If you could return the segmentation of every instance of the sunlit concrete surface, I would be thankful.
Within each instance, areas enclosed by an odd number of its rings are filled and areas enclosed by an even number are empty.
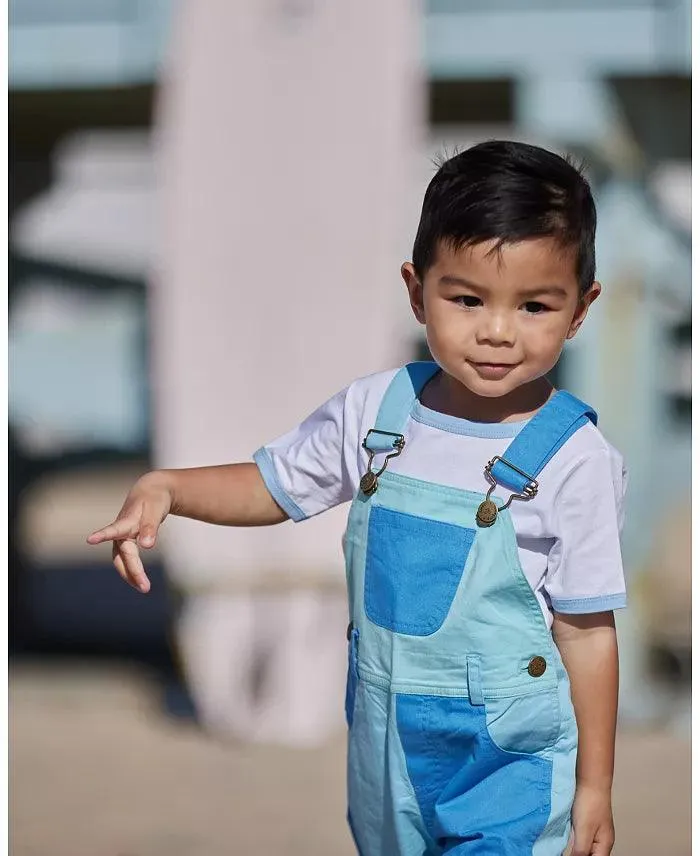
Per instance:
[[[10,852],[15,856],[231,856],[235,854],[288,854],[292,856],[351,856],[354,852],[344,825],[344,734],[323,749],[298,751],[260,746],[222,745],[193,727],[168,720],[160,712],[157,686],[141,671],[111,666],[51,663],[15,666],[10,673]],[[629,732],[620,734],[615,799],[618,840],[615,856],[688,856],[690,852],[690,742],[683,736],[658,732]]]

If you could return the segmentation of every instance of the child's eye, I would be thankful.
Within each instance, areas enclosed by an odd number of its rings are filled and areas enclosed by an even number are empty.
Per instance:
[[[543,304],[539,302],[534,301],[530,301],[523,305],[525,309],[528,314],[541,314],[548,311],[548,307]]]
[[[480,305],[482,301],[478,297],[471,295],[461,295],[455,298],[454,297],[454,302],[459,304],[468,308],[474,308]]]

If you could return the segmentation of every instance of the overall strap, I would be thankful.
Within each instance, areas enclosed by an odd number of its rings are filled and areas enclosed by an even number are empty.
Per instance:
[[[396,436],[402,434],[414,402],[429,379],[437,373],[439,366],[431,361],[411,363],[400,369],[393,378],[384,396],[379,409],[374,427],[368,434],[365,443],[367,450],[375,452],[388,452],[396,447]]]
[[[572,435],[589,420],[595,425],[597,421],[597,414],[591,407],[566,391],[557,391],[549,400],[532,418],[516,437],[503,454],[502,459],[496,460],[491,470],[491,474],[498,483],[515,492],[522,492],[530,481],[535,479],[549,461]],[[521,473],[511,467],[516,467]]]

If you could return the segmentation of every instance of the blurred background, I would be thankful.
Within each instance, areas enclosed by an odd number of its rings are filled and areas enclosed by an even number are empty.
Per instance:
[[[424,190],[436,158],[486,138],[515,138],[553,148],[585,162],[599,209],[598,273],[605,292],[558,367],[556,381],[596,406],[605,435],[624,453],[630,473],[624,546],[631,607],[618,614],[621,654],[621,712],[615,803],[619,854],[690,854],[690,459],[691,231],[690,0],[386,0],[237,0],[9,0],[10,840],[15,856],[213,856],[250,851],[301,854],[353,853],[345,828],[343,693],[346,613],[340,552],[343,512],[269,532],[233,532],[177,520],[164,527],[162,542],[146,559],[154,590],[145,598],[120,583],[107,550],[86,547],[86,534],[113,519],[134,479],[151,466],[186,466],[245,459],[355,377],[426,355],[403,295],[398,266],[409,257]]]

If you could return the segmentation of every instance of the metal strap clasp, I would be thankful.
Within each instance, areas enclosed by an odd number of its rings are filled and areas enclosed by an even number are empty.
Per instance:
[[[491,472],[494,465],[499,461],[509,467],[514,471],[528,480],[521,492],[511,494],[507,502],[497,510],[502,511],[509,507],[513,500],[527,501],[533,498],[537,495],[539,485],[537,481],[532,477],[501,456],[496,456],[487,463],[484,474],[491,486],[488,491],[485,500],[489,500],[491,494],[497,486],[497,483]]]
[[[370,429],[363,441],[361,446],[369,453],[368,467],[367,471],[362,477],[360,481],[360,488],[366,496],[371,496],[378,490],[378,480],[382,473],[386,470],[389,460],[400,455],[404,448],[405,444],[405,437],[397,433],[384,431],[377,429]],[[372,433],[378,434],[394,438],[392,445],[392,450],[387,453],[380,469],[376,472],[372,470],[372,465],[374,458],[377,453],[367,447],[367,440]]]
[[[491,486],[488,491],[485,498],[478,507],[476,515],[476,522],[481,527],[490,527],[495,523],[499,512],[508,508],[513,500],[519,500],[526,501],[533,498],[537,494],[538,484],[536,480],[502,457],[496,455],[486,466],[484,473]],[[499,509],[490,497],[493,491],[497,486],[496,480],[493,476],[491,471],[494,465],[498,460],[528,480],[527,483],[521,492],[512,494],[504,505]]]

